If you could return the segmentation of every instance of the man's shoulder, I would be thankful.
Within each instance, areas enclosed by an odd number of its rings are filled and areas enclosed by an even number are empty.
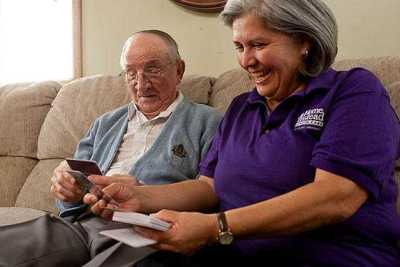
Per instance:
[[[214,108],[210,106],[203,104],[196,103],[190,100],[186,99],[182,102],[182,111],[188,112],[187,113],[191,116],[195,116],[215,118],[220,118],[222,117],[222,113],[221,113]]]
[[[127,116],[128,112],[128,104],[124,105],[107,112],[99,116],[96,120],[98,122],[113,122],[117,121],[122,117],[123,117]]]

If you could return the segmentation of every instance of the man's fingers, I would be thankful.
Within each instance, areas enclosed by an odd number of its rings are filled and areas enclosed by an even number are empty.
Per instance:
[[[66,199],[66,197],[58,192],[56,190],[54,185],[52,185],[50,190],[54,197],[55,197],[60,200],[65,201]]]
[[[53,190],[58,193],[62,195],[66,198],[71,198],[75,197],[75,194],[72,192],[66,189],[59,184],[57,183],[55,184],[53,184]]]
[[[74,177],[67,172],[61,172],[51,178],[51,180],[54,185],[58,184],[64,188],[72,192],[74,192],[78,194],[82,194],[82,191],[79,185],[76,181]]]

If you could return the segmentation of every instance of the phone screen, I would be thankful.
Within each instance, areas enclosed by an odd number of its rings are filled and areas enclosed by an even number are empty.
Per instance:
[[[95,161],[87,160],[67,159],[66,160],[71,169],[75,171],[79,171],[88,176],[92,174],[98,175],[102,175],[102,173],[100,169]]]

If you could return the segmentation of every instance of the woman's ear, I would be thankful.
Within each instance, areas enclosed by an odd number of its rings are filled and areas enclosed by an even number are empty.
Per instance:
[[[309,39],[307,38],[303,38],[301,41],[301,56],[302,54],[303,58],[307,58],[309,55],[311,51],[311,43]]]

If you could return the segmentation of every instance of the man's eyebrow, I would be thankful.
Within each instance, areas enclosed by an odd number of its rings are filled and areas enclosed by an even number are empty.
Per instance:
[[[154,60],[150,60],[146,62],[145,62],[143,66],[147,67],[150,66],[159,65],[163,65],[163,62],[161,60],[157,59],[152,59]],[[125,66],[128,68],[134,68],[138,66],[134,64],[130,64]]]
[[[156,64],[161,65],[162,63],[162,61],[158,59],[153,59],[155,60],[151,60],[147,62],[144,64],[145,66],[148,65],[155,65]]]

